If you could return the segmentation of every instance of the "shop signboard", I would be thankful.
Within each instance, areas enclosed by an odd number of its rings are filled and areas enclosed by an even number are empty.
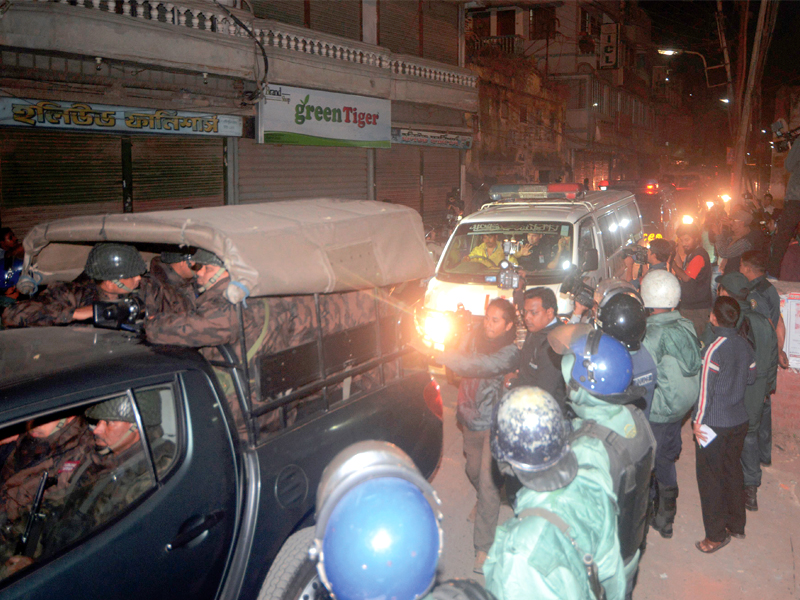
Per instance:
[[[462,150],[466,150],[472,148],[472,137],[438,132],[431,132],[406,129],[392,128],[392,143],[397,144],[404,144],[443,148],[449,148]]]
[[[135,108],[80,102],[0,98],[0,126],[13,126],[34,129],[68,129],[92,132],[127,133],[133,134],[148,133],[173,135],[220,136],[241,137],[243,124],[242,117],[162,109]]]
[[[290,145],[387,148],[391,147],[391,104],[390,100],[272,84],[267,94],[258,105],[258,125],[257,142]]]

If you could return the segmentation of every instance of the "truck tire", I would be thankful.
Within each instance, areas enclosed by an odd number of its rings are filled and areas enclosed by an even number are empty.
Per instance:
[[[282,547],[272,565],[258,596],[258,600],[314,600],[329,599],[330,595],[319,580],[315,562],[308,557],[308,550],[312,546],[314,537],[314,528],[306,528],[298,531],[288,538]]]

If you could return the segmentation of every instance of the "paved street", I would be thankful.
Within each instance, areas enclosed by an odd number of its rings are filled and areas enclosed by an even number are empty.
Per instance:
[[[638,600],[671,600],[687,598],[713,599],[722,598],[727,600],[765,598],[772,600],[800,599],[800,583],[797,576],[800,548],[800,495],[797,483],[800,478],[800,462],[795,441],[778,437],[772,467],[765,470],[759,497],[760,511],[749,514],[745,540],[732,540],[729,546],[713,555],[704,555],[695,549],[694,542],[704,537],[695,473],[694,449],[689,426],[685,424],[683,432],[684,451],[678,464],[680,493],[674,538],[666,541],[653,531],[648,538],[649,547],[642,560],[639,582],[633,596]],[[445,425],[444,454],[441,466],[433,481],[444,505],[445,550],[441,564],[440,580],[456,577],[482,578],[473,574],[472,526],[466,519],[475,502],[475,494],[465,475],[461,433],[455,423],[456,389],[444,383],[442,387]],[[501,522],[511,516],[511,508],[505,505],[501,509]]]

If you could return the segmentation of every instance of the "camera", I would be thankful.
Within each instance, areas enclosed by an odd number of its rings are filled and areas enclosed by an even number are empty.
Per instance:
[[[559,290],[561,294],[572,296],[575,301],[585,306],[590,307],[594,305],[594,289],[585,283],[580,272],[575,267],[567,277],[562,284]]]
[[[622,249],[625,257],[632,257],[635,263],[642,265],[648,264],[648,248],[637,244],[632,245],[626,246]]]
[[[145,318],[146,314],[144,302],[136,296],[130,296],[114,302],[94,302],[93,307],[93,323],[95,327],[108,329],[132,331],[141,331],[141,321]]]
[[[517,289],[520,285],[520,280],[521,278],[518,267],[507,260],[502,260],[499,265],[500,269],[497,279],[497,286],[501,289]]]
[[[772,132],[776,137],[777,139],[771,142],[771,146],[778,152],[787,152],[791,147],[791,145],[800,134],[800,127],[787,131],[787,125],[785,119],[780,119],[771,125]]]

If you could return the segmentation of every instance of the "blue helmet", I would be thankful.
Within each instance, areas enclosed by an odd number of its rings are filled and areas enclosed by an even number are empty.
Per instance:
[[[556,400],[547,392],[539,388],[523,386],[510,391],[495,405],[491,433],[491,452],[499,464],[507,463],[524,486],[539,491],[552,491],[563,487],[570,483],[577,473],[577,460],[569,445],[571,428]]]
[[[572,371],[570,385],[576,384],[596,396],[611,396],[624,393],[630,385],[632,378],[632,362],[629,352],[621,342],[597,330],[592,330],[588,335],[580,337],[570,345],[570,349],[576,358]]]
[[[398,600],[414,600],[425,595],[433,585],[442,544],[441,516],[438,497],[407,455],[394,445],[384,442],[369,441],[355,444],[337,455],[324,472],[317,492],[317,524],[311,556],[318,559],[317,569],[322,581],[338,600],[376,600],[380,598],[392,598]]]

